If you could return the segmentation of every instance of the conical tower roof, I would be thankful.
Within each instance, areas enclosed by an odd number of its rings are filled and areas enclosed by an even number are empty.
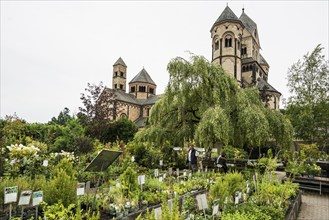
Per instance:
[[[246,28],[250,33],[250,34],[254,34],[254,31],[257,30],[257,24],[244,12],[244,8],[243,11],[240,17],[241,18],[239,18]]]
[[[125,63],[121,57],[119,57],[119,59],[115,62],[113,66],[117,65],[121,65],[127,67]]]
[[[239,19],[229,7],[230,6],[226,6],[226,7],[218,18],[213,25],[213,27],[217,24],[218,24],[228,21],[235,21],[241,24],[242,25],[243,25],[241,21]]]
[[[148,83],[155,85],[156,85],[155,83],[145,69],[143,68],[129,83],[139,82]]]

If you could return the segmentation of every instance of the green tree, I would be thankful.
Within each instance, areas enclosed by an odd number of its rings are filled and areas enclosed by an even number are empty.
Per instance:
[[[50,120],[49,124],[53,124],[66,125],[66,124],[69,120],[73,118],[69,113],[70,113],[70,112],[69,108],[65,107],[59,114],[57,118],[56,117],[52,117],[51,122]]]
[[[329,68],[328,61],[322,53],[324,48],[319,45],[311,52],[304,55],[303,59],[292,65],[288,72],[288,85],[289,89],[292,94],[288,101],[287,109],[286,113],[290,119],[294,127],[296,137],[312,143],[317,143],[320,147],[328,146],[329,140],[329,118],[328,114],[329,110]]]
[[[251,88],[241,89],[235,79],[231,77],[223,70],[221,66],[212,64],[202,57],[197,56],[193,56],[190,62],[181,58],[175,58],[168,65],[168,71],[170,75],[170,80],[165,92],[157,103],[152,107],[148,127],[135,136],[137,140],[152,142],[159,146],[161,146],[168,142],[173,146],[182,146],[185,141],[195,140],[198,145],[210,149],[214,147],[220,148],[222,146],[228,144],[238,147],[247,147],[251,149],[266,143],[270,137],[278,137],[271,134],[270,125],[268,121],[265,107],[259,98],[259,91],[255,88]],[[281,137],[285,140],[289,138],[289,134],[283,133],[287,136]],[[277,117],[284,117],[279,112]],[[279,119],[278,123],[282,123]]]

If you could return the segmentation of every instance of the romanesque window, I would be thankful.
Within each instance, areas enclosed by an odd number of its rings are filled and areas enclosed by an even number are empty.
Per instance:
[[[244,45],[241,50],[241,55],[242,57],[246,57],[247,53],[247,49]]]
[[[237,49],[240,50],[240,41],[237,41]]]
[[[214,43],[215,45],[215,50],[218,50],[219,48],[219,40],[217,39],[216,38]]]
[[[229,34],[227,37],[226,35],[225,42],[225,47],[232,47],[232,38]]]
[[[124,75],[124,73],[120,71],[120,76],[123,77]]]
[[[244,65],[242,68],[242,72],[246,72],[246,67]]]
[[[153,88],[149,88],[149,93],[154,94],[154,89]]]
[[[135,92],[135,86],[133,86],[130,88],[130,92]]]
[[[114,84],[115,90],[117,88],[117,84]]]
[[[118,72],[116,70],[115,74],[116,78],[118,76]]]
[[[121,83],[120,85],[120,89],[122,90],[123,89],[123,85]]]
[[[146,87],[144,86],[139,86],[139,92],[146,92]]]

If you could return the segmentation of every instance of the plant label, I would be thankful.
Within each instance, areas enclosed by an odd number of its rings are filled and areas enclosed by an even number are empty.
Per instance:
[[[155,208],[154,211],[154,216],[156,220],[161,219],[162,212],[161,207],[157,207],[159,208]]]
[[[131,158],[131,162],[135,162],[135,157],[133,155]]]
[[[212,215],[214,216],[218,213],[219,209],[219,205],[218,204],[213,206]]]
[[[157,177],[159,176],[159,169],[155,169],[154,172],[154,176]]]
[[[32,205],[35,206],[39,205],[43,200],[43,191],[36,191],[38,192],[33,192],[33,197],[32,195],[33,200],[32,201]]]
[[[239,197],[237,195],[235,198],[235,202],[233,203],[238,204],[239,202]]]
[[[140,175],[142,176],[138,176],[138,181],[139,185],[141,185],[145,184],[145,175]]]
[[[32,195],[32,190],[26,190],[28,191],[23,191],[21,192],[19,201],[18,205],[22,206],[27,205],[31,204],[30,203],[30,202]]]
[[[163,160],[160,160],[159,163],[160,166],[163,166]]]
[[[162,182],[163,181],[163,177],[159,177],[159,182]]]
[[[183,174],[185,177],[187,175],[186,171],[184,171]]]
[[[43,166],[46,167],[48,166],[48,160],[44,160],[43,162]]]
[[[206,194],[200,194],[196,196],[196,198],[199,210],[203,210],[208,208],[207,197],[206,199]]]
[[[13,202],[17,202],[18,187],[16,186],[12,187],[5,187],[4,189],[4,193],[5,199],[4,204],[12,203]]]
[[[176,171],[176,175],[179,176],[179,168],[177,168]]]
[[[168,208],[170,212],[172,212],[173,200],[171,199],[169,200],[168,200],[167,204],[168,202]]]
[[[192,176],[192,172],[190,172],[189,175],[190,179]]]
[[[166,177],[166,174],[163,174],[163,179],[167,178]]]
[[[80,196],[85,194],[85,183],[78,183],[77,186],[76,192],[77,196]]]

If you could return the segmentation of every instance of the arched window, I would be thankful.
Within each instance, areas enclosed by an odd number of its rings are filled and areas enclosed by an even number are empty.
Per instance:
[[[122,118],[127,118],[127,115],[124,113],[123,113],[119,116]]]
[[[149,88],[149,93],[154,94],[154,89],[153,88]]]
[[[146,87],[144,86],[139,86],[139,92],[145,92],[146,91]]]
[[[246,57],[247,53],[247,49],[246,46],[242,46],[241,53],[241,54],[242,57]]]
[[[242,68],[242,72],[246,72],[246,69],[244,65]]]
[[[232,36],[231,35],[227,35],[225,38],[225,47],[232,47]]]
[[[214,46],[215,50],[218,50],[219,48],[219,41],[217,37],[214,42]]]
[[[135,92],[135,86],[132,86],[130,89],[131,94],[133,92]]]

